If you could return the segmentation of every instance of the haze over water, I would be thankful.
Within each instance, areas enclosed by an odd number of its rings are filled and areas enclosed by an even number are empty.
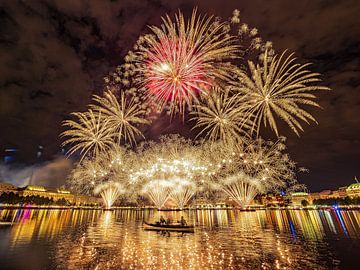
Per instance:
[[[183,214],[188,222],[196,224],[195,234],[185,234],[177,233],[163,234],[151,231],[144,231],[142,225],[143,220],[154,220],[159,218],[159,213],[155,211],[118,210],[110,212],[99,210],[8,210],[2,209],[0,213],[1,218],[16,221],[15,225],[7,227],[0,227],[0,269],[354,269],[358,260],[360,244],[360,211],[312,210],[308,211],[290,210],[271,210],[251,212],[241,212],[234,210],[212,210],[173,212],[160,212],[166,217],[170,217],[176,221]]]

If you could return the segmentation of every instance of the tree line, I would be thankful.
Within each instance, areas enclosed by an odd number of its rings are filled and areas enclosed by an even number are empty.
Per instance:
[[[313,204],[316,205],[360,205],[360,197],[356,197],[352,198],[347,196],[348,197],[340,198],[333,198],[321,199],[317,199],[313,200]]]
[[[0,203],[13,204],[23,204],[44,205],[54,205],[65,206],[72,205],[69,201],[63,198],[62,198],[58,200],[54,201],[54,199],[37,195],[25,196],[20,196],[19,194],[11,192],[7,193],[5,192],[0,195]]]

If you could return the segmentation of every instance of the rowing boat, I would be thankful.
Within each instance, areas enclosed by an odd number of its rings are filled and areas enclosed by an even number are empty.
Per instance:
[[[194,233],[194,225],[184,226],[180,224],[170,224],[162,225],[155,223],[149,223],[145,221],[144,222],[144,229],[147,230],[162,231],[166,231],[185,232]]]

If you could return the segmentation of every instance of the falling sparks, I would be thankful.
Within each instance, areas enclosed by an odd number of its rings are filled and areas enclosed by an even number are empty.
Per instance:
[[[114,182],[108,182],[101,185],[99,185],[95,188],[94,193],[96,194],[100,194],[103,200],[104,206],[105,204],[105,209],[111,209],[111,208],[115,202],[124,191],[124,189],[122,185],[118,183]]]

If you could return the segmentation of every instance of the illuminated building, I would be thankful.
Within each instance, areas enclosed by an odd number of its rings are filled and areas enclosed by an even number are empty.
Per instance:
[[[0,182],[0,195],[5,192],[12,192],[16,193],[18,188],[15,186],[9,183]]]
[[[74,195],[67,191],[59,189],[53,190],[49,189],[45,189],[45,187],[32,185],[29,185],[23,188],[20,188],[18,193],[19,195],[24,197],[31,196],[38,196],[47,198],[52,199],[55,201],[57,201],[61,199],[65,199],[71,203],[73,203],[74,199]]]
[[[331,198],[344,198],[348,196],[349,196],[347,192],[348,187],[346,185],[345,187],[341,187],[336,190],[332,191],[332,193],[328,196]]]
[[[309,197],[309,193],[305,192],[296,192],[291,194],[291,200],[293,205],[302,205],[301,201],[302,202],[304,200],[310,203],[312,202],[312,199],[310,195]]]
[[[351,184],[348,188],[347,186],[346,192],[348,196],[352,198],[355,197],[360,197],[360,183],[355,183]]]
[[[285,203],[284,197],[280,195],[272,195],[271,194],[267,195],[261,196],[260,200],[262,205],[268,206],[273,205],[284,205]]]
[[[0,183],[0,194],[5,193],[3,192],[9,193],[11,192],[23,197],[32,196],[38,196],[51,199],[55,202],[59,200],[64,199],[68,201],[72,204],[78,205],[83,204],[100,204],[100,198],[77,194],[73,194],[69,191],[61,188],[54,189],[46,188],[42,186],[31,185],[21,188],[19,188],[11,184],[7,183]]]
[[[309,194],[309,202],[312,202],[313,200],[326,199],[332,199],[349,197],[352,198],[356,197],[360,197],[360,183],[354,183],[348,186],[342,187],[341,187],[336,190],[330,191],[332,190],[324,190],[320,192],[312,193]]]

